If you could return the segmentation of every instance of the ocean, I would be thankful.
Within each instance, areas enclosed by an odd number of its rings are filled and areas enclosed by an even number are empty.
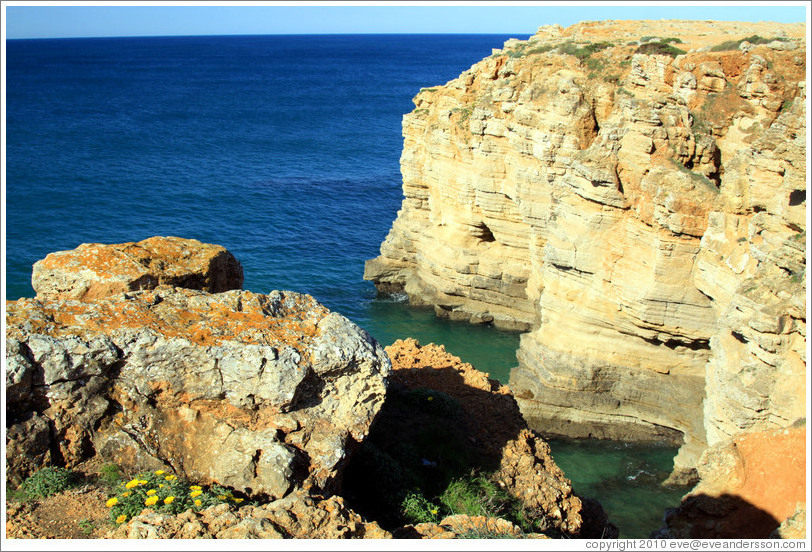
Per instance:
[[[364,261],[376,256],[402,201],[399,159],[402,147],[401,118],[414,107],[411,100],[421,88],[445,84],[512,37],[504,35],[288,35],[270,36],[7,40],[6,247],[6,299],[34,296],[30,281],[32,264],[52,251],[72,249],[84,242],[122,243],[159,235],[179,236],[224,245],[241,261],[245,274],[244,289],[261,293],[282,289],[304,292],[359,324],[385,346],[402,337],[446,344],[446,349],[505,383],[514,363],[519,334],[436,319],[432,310],[412,308],[400,297],[378,297],[372,284],[362,280]],[[560,462],[584,473],[582,485],[603,502],[593,472],[578,466],[600,463],[607,451],[564,442]],[[668,470],[675,451],[645,448],[633,451],[635,470],[655,474]],[[677,505],[657,484],[638,486],[629,478],[627,488],[648,496],[620,501],[647,504],[646,509]],[[647,536],[660,523],[638,521],[621,528],[622,536]],[[611,475],[598,475],[599,482],[628,476],[620,467]],[[578,489],[579,474],[566,471]]]

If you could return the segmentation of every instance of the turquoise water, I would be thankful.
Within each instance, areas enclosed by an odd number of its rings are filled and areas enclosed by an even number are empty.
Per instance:
[[[475,326],[462,322],[437,319],[432,308],[413,308],[404,302],[380,299],[371,304],[371,319],[366,329],[382,343],[389,344],[395,340],[406,336],[415,338],[422,344],[433,342],[444,344],[447,351],[471,363],[479,370],[488,373],[491,378],[507,383],[511,368],[516,365],[515,353],[519,345],[519,333],[503,331],[488,326]]]
[[[680,487],[665,487],[660,484],[669,476],[677,450],[673,447],[597,440],[550,440],[549,443],[556,463],[571,481],[576,495],[592,497],[600,501],[610,520],[619,528],[620,538],[646,538],[661,527],[665,509],[678,506],[682,497],[688,489]]]
[[[9,40],[6,44],[6,279],[3,285],[7,300],[34,295],[29,281],[33,263],[53,251],[72,249],[84,242],[119,243],[160,235],[182,236],[225,246],[244,264],[246,289],[260,293],[280,288],[309,293],[330,308],[349,317],[386,345],[403,336],[446,345],[447,350],[504,383],[514,365],[518,334],[434,318],[432,309],[414,309],[395,298],[379,297],[371,283],[362,281],[364,261],[377,256],[402,200],[399,159],[402,148],[401,118],[414,107],[411,100],[420,88],[444,84],[503,44],[508,35],[322,35],[318,36],[189,37],[43,40]],[[592,494],[604,503],[623,533],[646,536],[653,524],[648,518],[662,513],[663,493],[642,476],[628,479],[627,463],[655,466],[660,475],[674,452],[648,448],[603,449],[591,442],[556,445],[556,457],[583,494]]]

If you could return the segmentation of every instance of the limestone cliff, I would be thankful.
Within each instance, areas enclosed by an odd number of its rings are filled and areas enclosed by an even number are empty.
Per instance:
[[[525,330],[510,383],[531,426],[547,434],[637,439],[665,439],[684,443],[674,467],[689,471],[706,447],[742,431],[784,427],[805,414],[806,75],[804,26],[696,21],[605,22],[543,27],[527,41],[512,40],[444,86],[422,89],[414,100],[416,109],[403,119],[403,204],[377,258],[367,262],[365,274],[382,291],[405,290],[413,303],[432,304],[439,316]]]

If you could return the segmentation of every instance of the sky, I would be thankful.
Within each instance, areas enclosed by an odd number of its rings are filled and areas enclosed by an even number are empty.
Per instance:
[[[197,2],[180,2],[180,6],[162,2],[95,3],[91,5],[74,5],[70,2],[37,2],[3,1],[5,38],[57,38],[80,37],[264,34],[398,33],[479,33],[510,34],[520,38],[534,34],[539,26],[556,23],[566,26],[586,20],[619,19],[688,19],[746,21],[802,22],[806,20],[806,2],[438,2],[245,2],[243,6],[225,5],[201,5]]]

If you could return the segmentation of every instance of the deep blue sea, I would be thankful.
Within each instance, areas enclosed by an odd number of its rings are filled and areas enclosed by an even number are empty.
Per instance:
[[[6,298],[34,296],[30,283],[31,265],[52,251],[72,249],[84,242],[119,243],[160,235],[182,236],[225,246],[243,263],[246,289],[263,294],[276,288],[305,292],[359,324],[385,345],[403,336],[445,344],[449,351],[505,382],[515,361],[518,334],[435,319],[432,310],[411,308],[396,298],[377,297],[373,284],[362,280],[364,260],[376,257],[402,200],[399,160],[402,147],[401,118],[414,107],[411,100],[421,88],[445,84],[512,37],[496,35],[311,35],[297,36],[187,37],[37,40],[7,40],[6,247]],[[606,457],[606,453],[563,444],[561,455],[580,459]],[[651,473],[669,469],[671,453],[658,452],[645,457]],[[654,527],[621,528],[627,536],[647,536]],[[663,502],[656,485],[645,492]],[[576,484],[579,475],[566,471]]]

